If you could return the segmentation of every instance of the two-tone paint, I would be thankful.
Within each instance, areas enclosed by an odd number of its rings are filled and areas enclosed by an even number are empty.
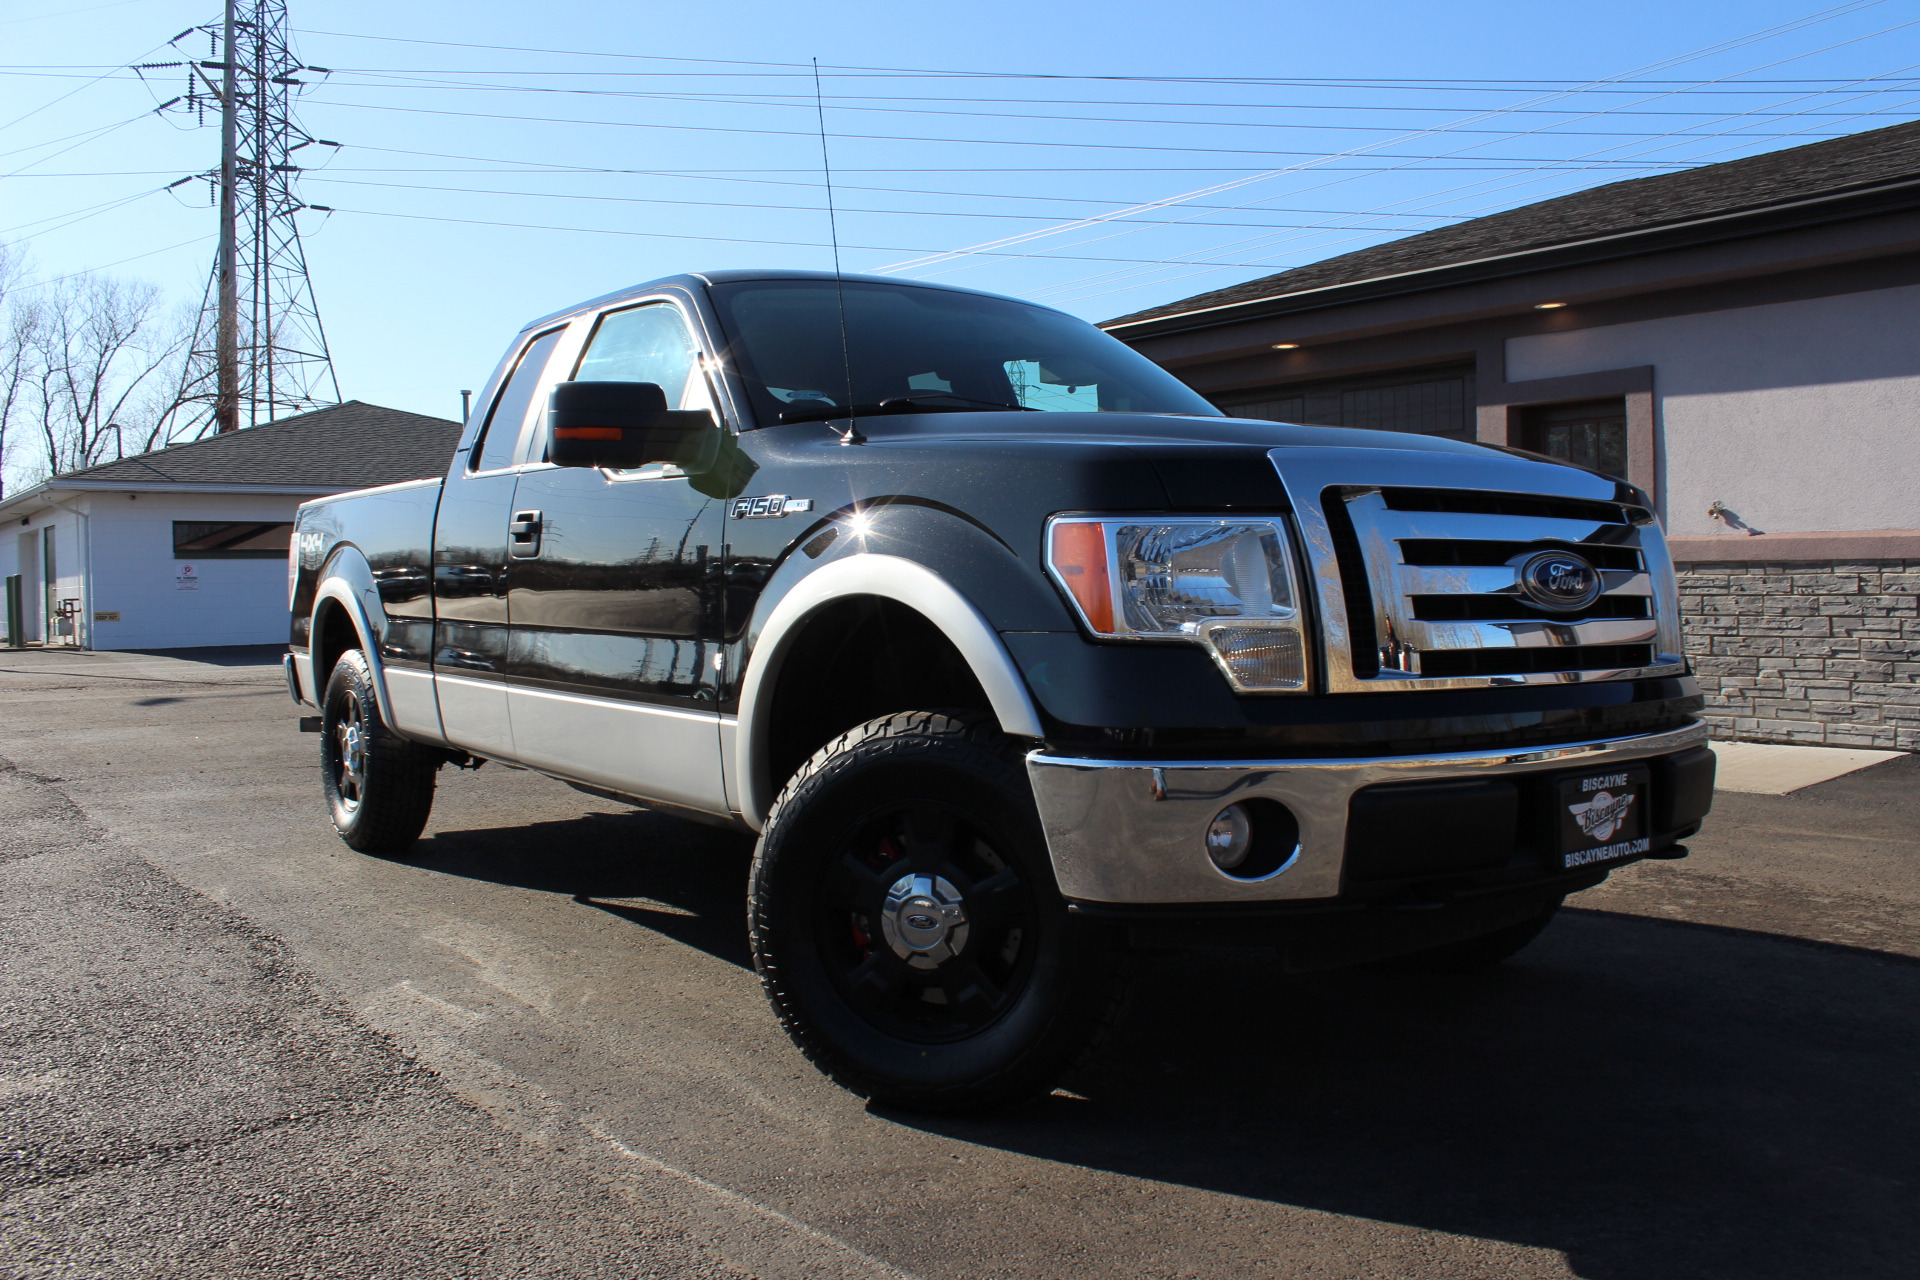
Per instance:
[[[759,828],[791,761],[774,750],[773,709],[791,682],[818,679],[785,661],[824,612],[848,600],[886,600],[930,626],[960,658],[1003,729],[1055,757],[1174,760],[1353,758],[1545,745],[1670,732],[1691,723],[1700,702],[1688,676],[1329,694],[1324,665],[1312,696],[1237,695],[1197,645],[1096,643],[1085,634],[1042,565],[1046,518],[1061,513],[1264,513],[1292,521],[1293,505],[1270,452],[1376,448],[1448,463],[1485,450],[1451,441],[1205,417],[1077,413],[929,413],[862,419],[854,442],[841,424],[755,422],[704,289],[711,283],[776,275],[744,272],[678,277],[605,297],[527,325],[482,393],[444,480],[307,503],[299,515],[291,638],[304,697],[311,702],[347,636],[369,653],[388,723],[419,740],[536,768],[567,780]],[[555,467],[540,460],[536,414],[505,467],[476,470],[473,452],[507,376],[531,341],[559,332],[540,393],[570,375],[600,314],[657,300],[680,308],[695,338],[731,451],[724,485],[658,467],[631,474]],[[537,551],[515,554],[515,518],[530,516]],[[1620,485],[1619,501],[1645,501]]]

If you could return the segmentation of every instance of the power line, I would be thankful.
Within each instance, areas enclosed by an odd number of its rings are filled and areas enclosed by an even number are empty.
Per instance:
[[[132,262],[194,245],[203,245],[215,237],[210,233],[203,233],[181,242],[158,249],[150,250],[98,266],[67,273],[59,276],[12,286],[11,292],[20,292],[28,289],[41,288]]]
[[[328,211],[344,215],[379,217],[454,224],[662,240],[684,240],[719,243],[747,244],[826,249],[832,247],[826,242],[809,242],[746,237],[728,237],[621,229],[563,226],[458,218],[441,215],[415,214],[334,206]],[[1109,258],[1056,254],[995,253],[987,256],[1019,259],[1078,261],[1156,265],[1190,265],[1177,259],[1143,259]],[[842,245],[843,248],[886,253],[902,252],[917,253],[938,252],[934,250],[898,246]],[[1275,263],[1224,263],[1217,265],[1253,269],[1271,269]]]
[[[1232,148],[1052,141],[1031,139],[994,139],[830,133],[830,137],[843,140],[972,145],[1062,148],[1066,149],[1262,156],[1324,157],[1328,153],[1264,148]],[[634,121],[588,120],[394,106],[388,104],[329,102],[329,107],[532,123],[783,137],[817,137],[809,131],[758,129],[709,125],[689,125]],[[1560,163],[1550,158],[1528,157],[1475,157],[1485,162],[1549,166]],[[1381,152],[1368,152],[1381,158],[1418,161],[1442,158],[1433,156],[1404,156]]]
[[[736,202],[682,200],[654,197],[635,197],[538,191],[503,191],[498,189],[377,182],[311,175],[307,181],[395,190],[504,196],[518,198],[552,199],[631,204],[648,204],[784,212],[819,212],[818,206]],[[1047,215],[957,211],[855,208],[839,207],[838,213],[884,216],[1011,219],[1033,221],[1049,221]],[[1292,224],[1196,222],[1189,224],[1143,222],[1139,225],[1190,225],[1198,227],[1221,226],[1257,228],[1286,227]],[[1385,230],[1420,231],[1426,228],[1381,228]]]
[[[821,71],[854,76],[1087,82],[1268,85],[1367,89],[1531,93],[1597,82],[1523,79],[1444,79],[1292,77],[1183,77],[1104,74],[1093,75],[830,65]],[[758,60],[716,59],[452,41],[306,29],[302,33],[344,39],[542,55],[782,69],[794,78],[811,74],[807,63]],[[1876,6],[1886,0],[1857,0],[1775,26],[1767,34],[1783,34],[1802,27]],[[1591,89],[1587,92],[1633,93],[1639,87],[1666,84],[1694,85],[1699,81],[1662,81],[1629,76],[1612,82],[1635,86],[1617,89]],[[734,73],[692,72],[651,73],[667,75],[759,75],[780,74],[762,71]],[[1827,83],[1853,84],[1840,79],[1778,81],[1783,84]],[[1723,92],[1775,92],[1771,90],[1719,90]],[[1728,47],[1725,43],[1710,47],[1716,51]],[[1761,81],[1738,81],[1744,83],[1777,83]]]
[[[1055,286],[1044,293],[1058,293],[1070,289],[1076,284],[1098,281],[1102,277],[1097,276],[1093,277],[1084,277],[1078,281],[1070,281],[1062,285]],[[1827,49],[1818,49],[1795,55],[1789,58],[1780,60],[1757,69],[1767,69],[1819,53]],[[1240,242],[1237,244],[1228,246],[1219,252],[1227,252],[1234,248],[1244,248],[1251,244],[1259,243],[1259,238],[1253,240]],[[1143,272],[1112,272],[1104,273],[1107,280],[1111,280],[1117,277],[1129,275],[1139,276]],[[1886,32],[1876,32],[1868,36],[1860,37],[1851,40],[1840,42],[1840,44],[1854,43],[1861,39],[1867,39]],[[1089,295],[1081,294],[1082,298],[1089,296],[1104,296],[1118,290],[1108,290],[1101,294]],[[1561,192],[1550,193],[1556,196],[1579,188],[1563,188]],[[1190,272],[1176,278],[1187,278],[1203,272]],[[1911,23],[1904,23],[1887,30],[1897,30],[1901,27],[1915,25]],[[1731,120],[1741,118],[1736,115],[1725,115],[1722,119]],[[1322,245],[1317,247],[1318,251],[1322,253],[1331,246]],[[1483,209],[1475,212],[1483,213],[1489,211],[1484,206]],[[1620,150],[1618,145],[1607,150]],[[1722,148],[1722,155],[1727,150],[1732,148]],[[1840,46],[1836,45],[1827,46],[1828,49]],[[1519,184],[1509,183],[1508,188]],[[1909,70],[1903,67],[1902,71]],[[1469,184],[1473,185],[1485,185],[1483,184]],[[1269,246],[1273,243],[1269,240]]]
[[[1457,113],[1460,107],[1375,103],[1221,102],[1176,100],[1020,98],[974,98],[927,95],[842,95],[833,100],[843,110],[848,102],[925,102],[1014,105],[1177,107],[1203,109]],[[803,95],[682,90],[673,92],[600,90],[601,94],[644,99],[701,102],[715,101],[730,102],[780,98],[795,98],[793,105],[804,107]],[[1725,111],[1641,111],[1611,110],[1608,115],[1635,116],[1724,118]],[[459,82],[426,82],[418,87],[460,88],[554,92],[590,92],[575,90],[541,90],[538,86],[466,85]],[[1507,114],[1582,115],[1586,111],[1572,108],[1512,108]],[[1920,84],[1920,76],[1878,92],[1908,92]],[[336,73],[399,75],[362,69],[336,68]],[[1809,113],[1859,119],[1860,112]],[[1742,113],[1759,119],[1775,114],[1762,109]],[[538,75],[539,71],[517,70],[497,74]],[[556,72],[567,75],[598,75],[592,72]],[[333,84],[350,84],[354,82],[335,79]],[[1777,113],[1797,117],[1806,113]],[[360,87],[411,87],[373,85]],[[1770,89],[1770,97],[1782,92]]]
[[[130,195],[117,197],[92,206],[45,217],[0,230],[0,236],[10,236],[29,227],[51,222],[58,222],[60,226],[50,227],[26,236],[19,236],[16,240],[24,240],[47,234],[159,193],[166,188],[152,188]]]
[[[12,120],[0,125],[0,131],[9,128],[76,95],[92,85],[108,78],[115,73],[127,69],[127,64],[122,63],[111,68],[105,73],[48,102],[43,104]],[[132,61],[137,62],[168,46],[164,42],[136,56]]]
[[[1728,40],[1646,66],[1620,76],[1609,77],[1596,83],[1600,84],[1615,83],[1655,70],[1659,70],[1697,60],[1710,55],[1743,47],[1794,30],[1847,13],[1871,6],[1871,4],[1845,6],[1821,12],[1806,18],[1768,28]],[[1754,71],[1767,69],[1834,48],[1872,38],[1903,27],[1914,25],[1912,21],[1881,31],[1839,42],[1822,49],[1809,51],[1776,61],[1759,68],[1749,68],[1747,72],[1735,74],[1750,74]],[[1041,236],[1074,229],[1087,223],[1069,224],[1052,231],[1030,233],[1020,238],[1031,240]],[[1569,97],[1577,95],[1570,93],[1555,95],[1532,99],[1520,105],[1539,105],[1544,102],[1552,101],[1556,97]],[[1621,148],[1617,145],[1588,155],[1579,159],[1587,160],[1611,150],[1617,151]],[[1483,144],[1475,144],[1468,147],[1458,149],[1448,155],[1458,155],[1465,151],[1476,150]],[[1133,234],[1133,230],[1122,230],[1099,239],[1109,239],[1124,235]],[[1672,94],[1660,94],[1650,98],[1643,98],[1642,101],[1654,101]],[[1242,241],[1233,248],[1259,242],[1259,237],[1251,241]],[[946,256],[950,258],[963,256],[964,250]],[[1298,238],[1298,235],[1281,237],[1282,240]],[[1320,186],[1336,185],[1340,179],[1333,183],[1324,183]],[[910,266],[931,264],[911,263],[902,265]],[[1269,245],[1273,242],[1271,237],[1266,239]],[[1727,79],[1732,77],[1722,77],[1719,79]],[[1489,114],[1501,114],[1497,111]],[[1295,166],[1302,169],[1307,166]]]
[[[922,107],[850,106],[836,98],[834,109],[891,115],[909,114],[978,120],[1039,121],[1087,124],[1147,125],[1182,128],[1293,130],[1328,132],[1405,132],[1405,126],[1293,121],[1176,120],[1147,118],[1004,112],[956,111]],[[810,110],[805,102],[760,101],[740,96],[643,93],[588,89],[556,89],[533,86],[438,84],[372,84],[335,80],[330,85],[348,88],[444,90],[463,92],[515,93],[570,96],[628,98],[637,100],[800,110]],[[1533,131],[1531,136],[1604,137],[1640,138],[1673,136],[1671,131],[1618,131],[1603,133],[1593,131],[1544,129]],[[1449,134],[1482,134],[1511,137],[1511,130],[1447,129],[1438,132]],[[1767,140],[1782,135],[1755,134],[1756,140]],[[1142,104],[1176,108],[1182,103]]]

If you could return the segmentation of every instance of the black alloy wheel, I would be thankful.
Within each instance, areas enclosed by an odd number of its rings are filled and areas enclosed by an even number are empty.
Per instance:
[[[927,1111],[979,1110],[1043,1093],[1094,1051],[1117,1021],[1125,991],[1124,954],[1110,925],[1070,916],[1056,886],[1021,756],[991,722],[979,717],[912,711],[881,718],[850,731],[817,753],[781,790],[756,852],[749,903],[756,969],[785,1028],[806,1056],[843,1086],[876,1102]]]
[[[328,680],[322,702],[321,744],[323,789],[334,828],[349,846],[361,852],[389,855],[403,851],[417,840],[430,815],[442,753],[398,736],[381,719],[369,665],[359,649],[343,652]]]
[[[1016,1001],[1032,970],[1035,947],[1034,889],[961,811],[938,801],[915,799],[882,805],[857,825],[836,859],[822,863],[816,942],[837,991],[873,1027],[904,1040],[936,1044],[965,1039],[992,1024]]]

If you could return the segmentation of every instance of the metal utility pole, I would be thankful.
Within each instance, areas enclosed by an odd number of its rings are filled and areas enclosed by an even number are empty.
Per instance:
[[[223,24],[224,67],[221,100],[220,233],[217,262],[215,431],[222,433],[238,430],[239,420],[237,228],[237,135],[238,131],[237,74],[238,54],[235,38],[237,0],[226,0]]]
[[[292,119],[292,96],[308,82],[299,73],[327,71],[300,63],[289,46],[287,0],[225,0],[222,22],[191,29],[208,35],[218,56],[188,64],[190,81],[183,108],[203,117],[209,106],[218,105],[221,134],[220,169],[198,175],[217,187],[220,227],[219,247],[167,433],[170,442],[231,431],[338,402],[341,398],[314,296],[295,215],[306,209],[329,210],[300,201],[293,187],[302,168],[295,160],[302,148],[338,146],[305,133]]]

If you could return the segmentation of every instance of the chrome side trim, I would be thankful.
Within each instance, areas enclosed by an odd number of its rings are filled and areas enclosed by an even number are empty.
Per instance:
[[[922,564],[900,557],[868,552],[830,561],[800,580],[773,608],[746,659],[739,704],[735,775],[741,816],[755,831],[762,829],[773,798],[767,763],[768,705],[786,653],[803,620],[822,605],[851,596],[876,596],[896,601],[924,615],[954,644],[980,683],[1003,730],[1014,736],[1040,738],[1044,730],[1024,679],[1000,639],[980,611],[951,584]]]
[[[504,686],[515,761],[533,768],[640,797],[718,815],[729,813],[720,772],[718,714],[512,685]]]
[[[451,744],[484,756],[508,762],[515,760],[513,735],[509,718],[506,685],[498,680],[474,680],[436,670],[433,677],[438,703],[442,710],[443,721],[458,726],[458,731],[447,738]]]
[[[1331,898],[1340,892],[1349,803],[1353,793],[1372,784],[1495,776],[1561,766],[1604,765],[1665,754],[1707,742],[1707,727],[1696,723],[1678,730],[1623,739],[1602,739],[1525,750],[1460,752],[1414,756],[1261,761],[1134,761],[1063,757],[1036,750],[1027,756],[1028,770],[1060,889],[1069,899],[1109,903],[1222,903]],[[1259,881],[1236,880],[1215,868],[1204,851],[1204,831],[1222,807],[1255,796],[1284,803],[1300,822],[1300,849],[1290,867]]]
[[[292,653],[297,678],[303,692],[303,699],[307,705],[318,708],[322,692],[316,682],[311,649],[303,651],[295,649]]]
[[[432,673],[425,670],[389,666],[385,672],[389,695],[394,712],[393,727],[409,738],[442,744],[446,741],[441,723],[438,701]]]

